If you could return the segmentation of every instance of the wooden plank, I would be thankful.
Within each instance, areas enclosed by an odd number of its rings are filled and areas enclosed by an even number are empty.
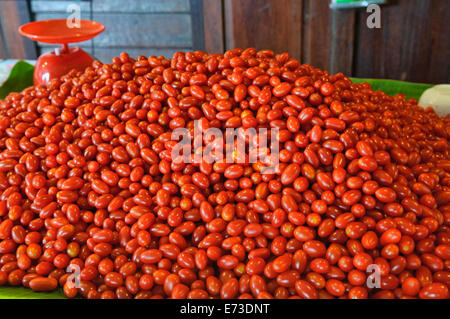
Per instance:
[[[254,47],[257,49],[271,49],[277,53],[288,52],[293,57],[297,59],[301,59],[302,27],[302,14],[303,0],[225,0],[226,49],[239,47],[240,48]]]
[[[66,19],[73,13],[69,13],[64,11],[65,12],[37,12],[34,14],[35,20],[34,18],[35,21],[51,19]],[[89,20],[91,17],[91,12],[89,11],[81,11],[80,13],[81,19],[85,20]]]
[[[386,13],[387,9],[383,7],[382,16],[382,29],[367,29],[365,22],[367,18],[367,14],[361,12],[358,17],[360,21],[356,31],[357,33],[357,48],[355,51],[355,77],[367,77],[382,78],[386,77],[385,66],[383,57],[384,53],[383,36],[383,30],[386,26]]]
[[[126,1],[126,6],[124,0],[92,0],[88,1],[72,0],[31,0],[31,8],[32,12],[66,12],[68,5],[72,4],[76,4],[80,6],[82,12],[90,10],[92,1],[92,10],[96,12],[123,13],[186,13],[190,12],[190,1],[188,0],[137,0]]]
[[[304,18],[303,22],[304,38],[302,49],[302,62],[310,64],[315,67],[325,70],[329,70],[330,68],[329,58],[331,50],[331,34],[330,30],[331,10],[329,7],[329,1],[318,0],[304,0]]]
[[[4,39],[3,36],[1,24],[0,25],[0,59],[6,59],[8,55],[6,44]]]
[[[210,53],[222,53],[224,50],[224,32],[223,9],[223,0],[203,0],[203,22],[205,45],[205,50]]]
[[[192,45],[195,50],[205,50],[205,44],[204,29],[202,0],[190,0],[191,15],[192,35]]]
[[[150,19],[142,19],[142,14],[132,13],[125,13],[121,14],[111,13],[95,13],[94,11],[93,16],[94,20],[104,24],[106,28],[105,32],[99,35],[93,40],[86,41],[77,43],[77,46],[84,47],[89,47],[94,40],[94,46],[105,47],[127,46],[132,47],[192,47],[192,43],[191,18],[189,14],[152,14]],[[36,20],[57,19],[66,19],[69,13],[63,12],[50,12],[48,13],[36,13]],[[81,19],[90,19],[90,12],[81,12]],[[46,46],[55,47],[55,45],[42,43],[40,46]]]
[[[98,36],[93,40],[95,47],[187,47],[192,47],[192,31],[191,18],[189,14],[153,14],[149,19],[144,19],[141,14],[132,13],[120,14],[99,13],[93,12],[93,19],[105,25],[106,31]]]
[[[428,65],[426,82],[433,83],[450,83],[450,63],[449,59],[450,53],[450,21],[449,17],[450,7],[450,1],[442,0],[432,1],[431,5],[430,24],[431,52],[428,61],[430,64]]]
[[[329,70],[330,74],[341,72],[348,76],[352,76],[354,48],[355,13],[354,9],[347,9],[345,10],[332,10],[331,17],[331,27],[329,65]]]
[[[44,46],[40,46],[38,52],[39,50],[39,54],[43,54],[54,50],[56,48],[54,47]],[[92,47],[82,47],[82,49],[86,52],[91,55],[93,55],[93,51]],[[77,46],[79,47],[78,44]]]
[[[171,58],[175,52],[180,51],[188,52],[193,50],[190,48],[131,48],[127,47],[109,48],[104,48],[98,47],[94,49],[87,47],[89,48],[82,48],[95,59],[102,61],[104,63],[111,63],[113,57],[117,57],[123,52],[127,52],[130,56],[135,58],[139,55],[150,56],[163,56],[167,58]],[[41,47],[40,54],[52,51],[54,48],[46,47]]]
[[[180,51],[192,51],[192,49],[190,48],[137,48],[122,47],[116,48],[100,48],[96,47],[94,53],[92,54],[94,58],[99,60],[105,63],[111,63],[113,57],[117,57],[123,52],[127,52],[130,56],[135,58],[139,55],[150,56],[163,56],[167,58],[171,58],[175,52]]]
[[[71,46],[76,46],[84,48],[91,47],[93,46],[93,40],[90,40],[81,42],[75,43],[73,43],[69,44],[69,48]],[[54,44],[37,42],[37,49],[48,48],[54,48],[60,46],[59,44]]]
[[[448,0],[399,0],[389,5],[382,7],[382,29],[368,29],[366,26],[367,12],[360,12],[359,41],[356,52],[356,76],[363,77],[388,78],[415,82],[436,83],[443,83],[449,81],[449,62],[448,58],[450,50],[449,25],[448,13],[450,9]]]
[[[224,37],[224,51],[227,50],[234,48],[235,44],[234,38],[234,34],[233,33],[235,28],[233,23],[234,17],[232,5],[232,0],[223,0],[223,9],[224,11],[223,16],[224,22],[223,20],[225,36]]]
[[[190,12],[190,0],[134,0],[130,1],[118,0],[93,0],[93,12],[105,12],[128,13],[149,13],[153,12],[160,13],[186,12]]]
[[[0,1],[0,19],[5,42],[7,47],[8,57],[18,59],[36,59],[36,46],[34,42],[22,36],[18,33],[18,29],[21,25],[30,21],[30,17],[26,1]]]

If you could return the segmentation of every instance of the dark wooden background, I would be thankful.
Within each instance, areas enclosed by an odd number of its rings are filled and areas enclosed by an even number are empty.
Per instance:
[[[132,55],[161,55],[170,56],[173,52],[200,49],[212,52],[218,52],[237,47],[255,47],[259,49],[271,49],[277,52],[289,52],[294,58],[334,73],[340,72],[357,77],[387,78],[428,83],[450,83],[450,0],[388,0],[386,5],[382,6],[382,28],[370,30],[366,25],[368,14],[365,9],[329,10],[329,0],[101,0],[0,0],[0,58],[32,58],[54,47],[43,44],[35,44],[17,34],[17,26],[29,21],[56,18],[65,18],[70,14],[65,11],[69,3],[80,4],[82,19],[94,19],[106,25],[106,31],[93,40],[78,44],[92,55],[105,62],[125,50]]]

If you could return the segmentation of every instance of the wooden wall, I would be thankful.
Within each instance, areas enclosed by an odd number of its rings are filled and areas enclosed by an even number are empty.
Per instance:
[[[450,83],[450,0],[397,0],[398,4],[384,7],[382,13],[382,28],[373,30],[366,29],[362,24],[356,25],[356,33],[354,66],[353,73],[357,76],[381,77],[430,83]],[[362,21],[365,15],[359,12],[358,20]]]
[[[133,55],[160,55],[171,56],[174,52],[201,49],[211,52],[218,52],[237,47],[255,47],[259,49],[271,49],[277,52],[289,52],[294,58],[334,73],[340,72],[359,77],[387,78],[430,83],[450,83],[450,0],[389,0],[387,5],[382,6],[382,28],[370,30],[366,25],[368,14],[364,9],[330,10],[329,5],[330,0],[15,0],[0,0],[0,58],[33,58],[39,53],[49,51],[54,47],[40,43],[37,47],[31,42],[18,35],[16,31],[19,25],[28,21],[55,18],[65,18],[70,14],[65,11],[69,3],[80,4],[82,18],[95,20],[105,24],[106,31],[91,41],[78,44],[101,61],[107,62],[124,50]]]
[[[37,54],[36,47],[34,42],[19,35],[18,30],[19,26],[30,21],[29,3],[25,1],[8,1],[10,0],[2,1],[0,0],[0,59],[14,58],[25,59],[35,59]]]
[[[218,41],[210,44],[206,42],[206,49],[210,51],[222,51],[222,49],[253,47],[271,49],[277,52],[289,52],[292,56],[301,61],[334,73],[340,72],[359,77],[387,78],[428,83],[450,83],[450,0],[389,0],[387,5],[381,7],[381,29],[370,29],[365,25],[369,14],[363,9],[329,10],[329,0],[203,0],[204,10],[205,31],[213,29],[216,34],[222,32],[223,44]],[[222,26],[209,26],[207,18],[210,14],[220,17],[219,8],[223,13]]]

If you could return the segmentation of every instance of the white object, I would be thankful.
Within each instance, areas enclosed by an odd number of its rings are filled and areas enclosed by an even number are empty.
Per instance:
[[[450,84],[440,84],[426,90],[422,95],[419,101],[419,105],[425,108],[431,106],[439,116],[444,117],[450,114]]]

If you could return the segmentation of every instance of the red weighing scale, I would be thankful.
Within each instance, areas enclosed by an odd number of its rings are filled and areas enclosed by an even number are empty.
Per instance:
[[[98,22],[86,20],[80,20],[80,27],[68,27],[66,19],[52,19],[32,22],[22,25],[19,29],[20,34],[35,41],[46,43],[62,44],[62,48],[58,48],[53,51],[43,54],[37,60],[34,73],[34,84],[37,85],[41,84],[46,85],[54,78],[58,78],[69,72],[70,70],[75,69],[82,71],[93,62],[93,58],[87,53],[79,47],[68,47],[68,43],[73,43],[85,41],[93,38],[105,30],[105,26]]]

